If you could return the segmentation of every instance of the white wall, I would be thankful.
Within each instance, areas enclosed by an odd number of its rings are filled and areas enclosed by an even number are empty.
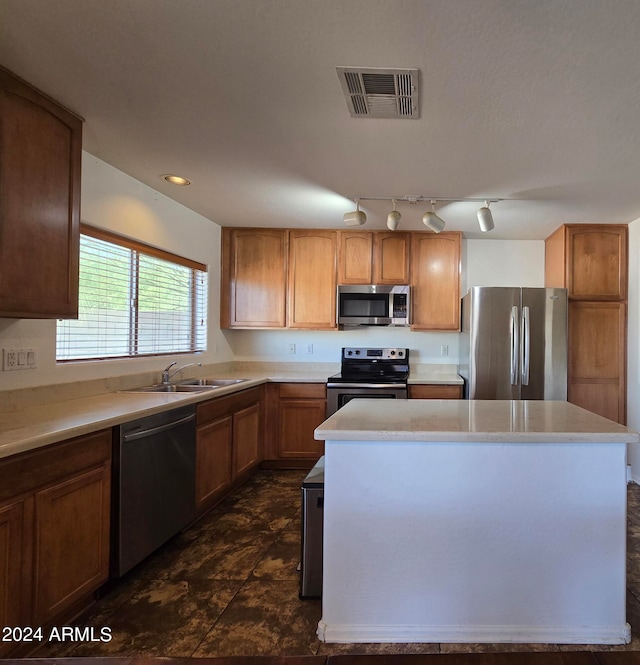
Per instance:
[[[629,265],[628,288],[627,386],[627,426],[640,432],[640,218],[629,224]],[[632,474],[635,482],[640,482],[640,445],[631,443],[628,447],[628,459],[632,467]]]
[[[208,352],[197,356],[179,356],[179,362],[199,361],[209,363],[231,359],[231,351],[219,329],[219,315],[220,227],[212,222],[87,153],[83,151],[81,213],[82,222],[115,232],[208,265],[209,269],[209,316]],[[37,369],[0,373],[0,390],[69,382],[82,379],[102,378],[163,369],[173,358],[168,357],[115,360],[57,364],[55,358],[56,320],[34,320],[0,319],[0,348],[34,348],[37,353]]]
[[[458,342],[459,333],[437,333],[415,332],[399,328],[366,328],[337,331],[223,331],[236,359],[241,360],[328,362],[339,362],[340,350],[343,346],[388,346],[406,347],[411,349],[411,358],[414,362],[429,363],[457,364],[459,351]],[[514,241],[481,239],[463,241],[462,256],[462,295],[472,286],[519,286],[544,287],[544,241]],[[441,345],[448,346],[448,356],[441,356]],[[288,346],[292,343],[296,345],[296,354],[290,354]],[[306,352],[309,344],[314,348],[312,353]]]
[[[499,286],[544,287],[544,272],[545,250],[544,241],[515,241],[481,239],[463,241],[463,285],[462,290],[464,295],[472,286]]]

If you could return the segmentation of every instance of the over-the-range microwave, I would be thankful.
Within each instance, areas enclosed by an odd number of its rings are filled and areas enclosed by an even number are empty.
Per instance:
[[[410,322],[410,287],[406,285],[337,285],[337,321],[340,326],[355,326],[359,325],[372,326],[408,326]]]

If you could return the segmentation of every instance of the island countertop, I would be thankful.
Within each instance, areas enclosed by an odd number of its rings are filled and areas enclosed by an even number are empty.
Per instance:
[[[640,433],[567,402],[559,401],[515,400],[396,400],[354,399],[322,423],[315,431],[315,438],[320,440],[345,441],[391,441],[539,443],[552,442],[619,442],[634,443],[640,442]]]

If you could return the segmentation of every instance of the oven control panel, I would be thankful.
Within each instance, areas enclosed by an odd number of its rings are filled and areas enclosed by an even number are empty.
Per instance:
[[[344,347],[342,350],[342,359],[370,361],[375,360],[404,360],[408,359],[409,350],[405,348],[373,348],[351,347]]]

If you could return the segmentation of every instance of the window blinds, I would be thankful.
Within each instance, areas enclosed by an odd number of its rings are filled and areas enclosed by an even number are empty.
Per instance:
[[[75,320],[59,320],[57,328],[57,360],[96,359],[202,351],[206,349],[207,312],[207,275],[205,266],[149,248],[147,253],[143,245],[97,232],[83,232],[80,242],[79,318]]]

